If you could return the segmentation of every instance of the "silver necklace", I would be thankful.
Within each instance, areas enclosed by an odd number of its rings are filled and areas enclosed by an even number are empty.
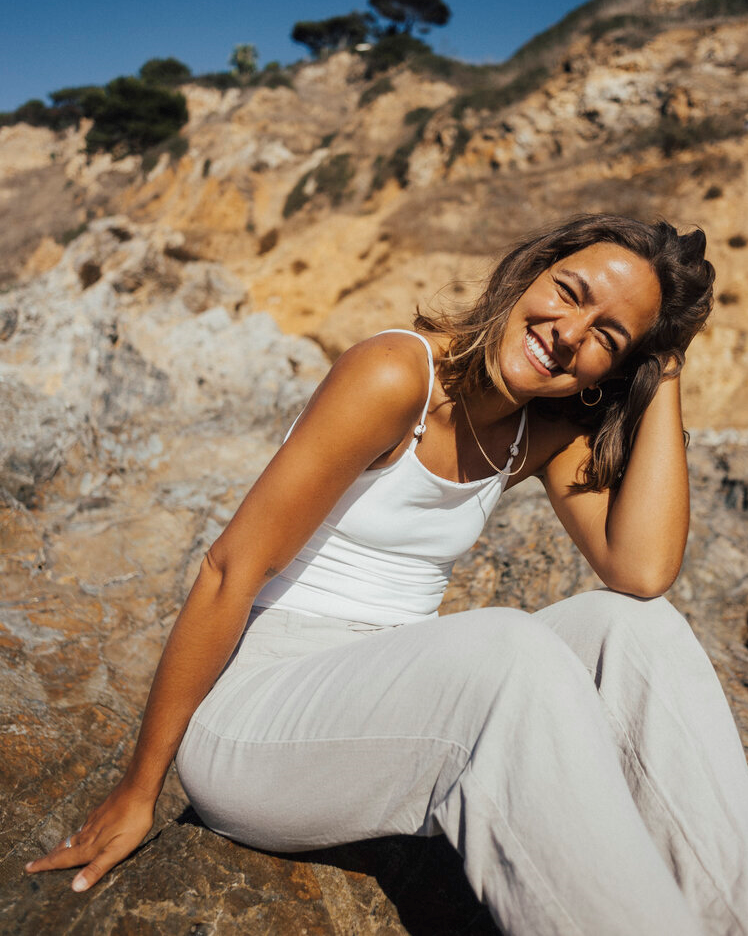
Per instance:
[[[529,421],[525,414],[525,430],[526,444],[524,457],[520,466],[514,471],[506,471],[496,465],[487,454],[478,437],[473,426],[465,400],[461,392],[457,395],[459,395],[467,420],[469,428],[478,447],[483,456],[489,465],[498,473],[508,477],[517,474],[523,469],[527,459],[529,450]],[[519,449],[516,443],[512,443],[509,448],[510,455],[515,458],[519,453]]]

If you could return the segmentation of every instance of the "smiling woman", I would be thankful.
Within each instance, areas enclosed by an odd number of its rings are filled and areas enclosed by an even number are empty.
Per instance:
[[[709,314],[714,270],[704,258],[705,236],[609,216],[585,216],[528,239],[502,260],[477,305],[460,317],[417,315],[415,332],[386,331],[351,348],[337,361],[204,561],[158,666],[132,763],[109,797],[58,848],[28,866],[30,872],[83,865],[72,886],[84,891],[135,848],[147,831],[166,770],[174,755],[186,793],[207,826],[240,842],[270,850],[295,851],[395,833],[444,834],[461,853],[469,881],[505,934],[645,936],[748,933],[748,772],[740,742],[716,676],[685,621],[661,596],[678,574],[688,527],[688,482],[678,380],[688,343]],[[558,517],[608,589],[569,598],[533,614],[497,607],[437,616],[454,560],[472,547],[503,491],[532,475],[541,479]]]

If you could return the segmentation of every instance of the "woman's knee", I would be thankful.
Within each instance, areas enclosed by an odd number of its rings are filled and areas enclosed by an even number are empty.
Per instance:
[[[483,608],[461,615],[454,615],[454,626],[449,625],[448,650],[443,644],[437,651],[453,673],[462,671],[466,680],[470,680],[473,685],[483,676],[489,691],[495,691],[500,674],[506,674],[525,682],[528,688],[535,682],[547,685],[548,680],[563,681],[566,676],[576,680],[582,670],[578,660],[559,636],[532,615],[516,609],[496,608]]]
[[[687,621],[666,598],[641,599],[606,589],[602,589],[575,596],[539,612],[537,617],[551,628],[585,661],[588,668],[599,667],[599,661],[606,655],[623,653],[628,660],[637,659],[651,667],[680,655],[691,657],[694,653],[701,657],[703,653]]]

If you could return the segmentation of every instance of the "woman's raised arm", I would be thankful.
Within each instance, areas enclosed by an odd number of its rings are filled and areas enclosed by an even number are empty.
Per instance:
[[[688,478],[680,408],[680,377],[662,379],[651,403],[643,414],[624,476],[618,491],[574,493],[569,486],[580,479],[579,469],[588,452],[586,440],[581,436],[549,462],[541,476],[555,511],[577,546],[606,585],[612,589],[642,597],[655,597],[668,589],[678,575],[685,548],[689,519]]]
[[[86,890],[139,844],[152,826],[154,806],[167,772],[190,718],[228,660],[244,628],[254,598],[262,585],[290,562],[355,478],[382,454],[397,446],[416,422],[427,393],[428,377],[422,343],[400,335],[381,335],[357,345],[341,357],[316,392],[292,433],[247,495],[234,517],[204,558],[196,580],[170,634],[154,678],[135,751],[125,775],[106,800],[89,815],[81,831],[71,836],[71,848],[62,843],[45,856],[27,865],[29,872],[86,865],[73,881],[74,890]]]

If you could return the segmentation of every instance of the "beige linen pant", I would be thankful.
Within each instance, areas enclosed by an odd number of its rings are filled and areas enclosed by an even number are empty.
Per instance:
[[[264,849],[290,852],[397,833],[431,835],[444,832],[463,857],[468,880],[506,934],[619,936],[727,935],[748,933],[748,769],[732,718],[713,669],[684,619],[662,598],[646,602],[603,590],[577,596],[530,615],[513,609],[487,608],[387,629],[275,610],[255,612],[233,659],[193,717],[176,759],[180,777],[193,806],[208,826],[236,840]]]

